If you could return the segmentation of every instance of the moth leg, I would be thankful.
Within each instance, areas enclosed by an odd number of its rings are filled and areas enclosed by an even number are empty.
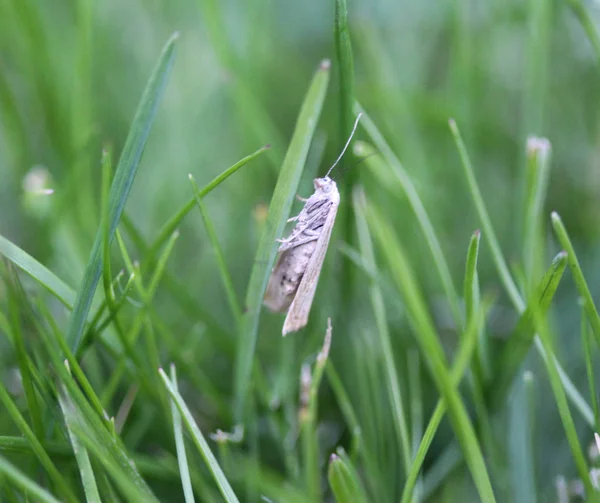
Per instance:
[[[296,215],[296,216],[288,218],[287,222],[293,222],[298,220],[299,216],[300,215]]]
[[[304,203],[308,201],[308,198],[304,198],[297,194],[296,195],[296,199],[301,202],[305,202]]]

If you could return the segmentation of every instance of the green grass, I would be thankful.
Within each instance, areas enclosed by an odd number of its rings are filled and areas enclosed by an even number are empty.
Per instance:
[[[120,2],[8,0],[0,6],[0,404],[0,502],[118,502],[125,501],[292,503],[312,502],[557,501],[556,479],[580,483],[589,502],[600,498],[592,482],[589,449],[600,426],[597,386],[600,319],[598,312],[598,181],[597,172],[600,39],[592,6],[578,0],[489,1],[476,7],[462,0],[442,8],[429,2],[248,2],[231,5],[213,0],[170,2]],[[282,339],[283,316],[263,309],[262,298],[288,219],[302,208],[295,195],[307,197],[344,145],[358,112],[364,113],[352,148],[332,173],[340,188],[341,204],[307,328]]]

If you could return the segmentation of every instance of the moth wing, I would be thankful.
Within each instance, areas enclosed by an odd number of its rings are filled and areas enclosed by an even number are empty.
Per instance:
[[[321,234],[317,241],[315,250],[310,259],[305,272],[299,285],[290,307],[283,326],[282,335],[299,330],[307,324],[310,311],[312,305],[324,259],[330,239],[339,204],[339,197],[332,205],[329,212]]]
[[[290,306],[296,294],[299,284],[317,244],[317,240],[312,240],[285,250],[281,253],[268,281],[266,292],[263,301],[264,305],[274,312],[286,312]]]
[[[282,273],[282,267],[286,260],[286,256],[290,250],[287,250],[281,253],[269,279],[263,301],[264,305],[274,312],[285,312],[289,307],[293,299],[293,295],[287,295],[283,293],[279,285],[280,285]]]

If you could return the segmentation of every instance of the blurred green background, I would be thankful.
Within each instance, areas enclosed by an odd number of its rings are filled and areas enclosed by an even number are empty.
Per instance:
[[[148,77],[167,38],[178,30],[175,62],[125,210],[128,225],[120,226],[133,259],[144,263],[144,251],[135,247],[131,225],[148,243],[192,195],[189,172],[201,187],[241,158],[270,143],[271,149],[214,190],[205,200],[239,299],[244,299],[268,205],[306,90],[322,58],[332,59],[332,79],[298,193],[310,195],[312,177],[324,173],[341,149],[339,79],[334,52],[334,1],[104,0],[1,0],[0,15],[0,233],[41,262],[73,288],[79,287],[101,216],[101,151],[111,145],[115,165]],[[524,210],[527,177],[526,144],[528,135],[545,136],[552,144],[550,180],[543,215],[547,251],[539,267],[544,271],[560,248],[550,230],[550,210],[559,212],[570,234],[592,294],[598,293],[599,183],[599,60],[590,36],[598,19],[598,5],[587,2],[588,33],[576,14],[579,2],[539,0],[431,1],[350,0],[347,5],[353,50],[355,94],[408,172],[434,225],[456,287],[461,291],[469,238],[480,225],[447,122],[450,117],[458,122],[500,245],[517,278],[523,277]],[[301,363],[313,360],[321,344],[328,315],[335,319],[331,357],[359,420],[361,442],[371,461],[355,460],[371,502],[398,501],[402,488],[402,463],[390,440],[395,436],[365,274],[340,253],[344,246],[357,246],[354,225],[345,221],[336,229],[307,330],[291,338],[280,339],[282,316],[262,312],[255,359],[266,381],[256,386],[251,441],[217,450],[234,487],[243,488],[249,473],[241,460],[258,445],[259,478],[303,486],[295,470],[298,394]],[[156,329],[161,364],[178,361],[181,390],[204,433],[234,428],[233,393],[237,330],[199,211],[187,216],[153,304],[161,329]],[[524,425],[518,411],[528,403],[519,385],[492,418],[493,435],[496,465],[493,480],[500,501],[525,501],[533,493],[542,501],[556,501],[555,477],[578,478],[540,357],[532,351],[524,366],[535,375],[531,460],[533,492],[522,492],[515,474]],[[393,196],[358,156],[348,156],[340,183],[343,211],[350,215],[351,183],[360,181],[401,240],[449,356],[454,353],[458,336],[422,234],[406,198]],[[399,296],[392,289],[386,263],[380,265],[387,317],[401,391],[419,402],[424,426],[439,396],[422,359],[419,366],[414,335]],[[560,361],[584,396],[588,395],[585,364],[579,341],[580,314],[574,282],[567,272],[554,300],[549,322]],[[147,392],[139,391],[121,435],[128,449],[152,457],[174,452],[171,427]],[[360,450],[327,378],[321,384],[317,430],[323,466],[337,445]],[[496,341],[509,336],[519,316],[504,293],[487,246],[483,244],[478,258],[481,293],[497,295],[487,321],[487,335]],[[433,487],[429,501],[476,501],[465,463],[459,464]],[[99,347],[81,361],[99,395],[114,368],[115,360]],[[183,501],[179,479],[149,475],[147,479],[163,501]],[[13,381],[17,355],[6,338],[0,338],[0,380]],[[444,421],[425,463],[425,475],[453,438],[452,428]],[[128,373],[106,410],[112,417],[136,382],[135,371]],[[25,183],[33,168],[55,192],[50,197],[33,193]],[[594,440],[590,428],[573,413],[584,449]],[[0,413],[0,436],[17,434],[11,420]],[[51,303],[58,325],[65,329],[69,312]],[[113,246],[113,273],[125,267],[117,247]],[[129,323],[137,308],[134,300],[122,313],[123,323]],[[179,351],[161,341],[162,330],[170,333]],[[23,275],[25,288],[43,295],[39,286]],[[266,490],[239,489],[250,500]],[[15,398],[24,411],[26,406],[17,390]],[[422,395],[410,395],[418,382]],[[324,498],[332,497],[323,480]],[[369,139],[360,128],[356,138]]]

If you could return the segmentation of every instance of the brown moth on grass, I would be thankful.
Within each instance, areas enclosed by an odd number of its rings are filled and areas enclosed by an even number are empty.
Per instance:
[[[300,199],[306,203],[298,215],[287,220],[297,222],[288,238],[278,240],[281,244],[278,250],[280,254],[267,285],[264,304],[274,312],[288,312],[282,330],[282,335],[299,330],[307,324],[319,277],[328,246],[340,201],[340,197],[336,182],[328,176],[345,153],[356,130],[361,114],[359,114],[344,149],[323,178],[317,178],[313,181],[315,192],[307,199]]]

